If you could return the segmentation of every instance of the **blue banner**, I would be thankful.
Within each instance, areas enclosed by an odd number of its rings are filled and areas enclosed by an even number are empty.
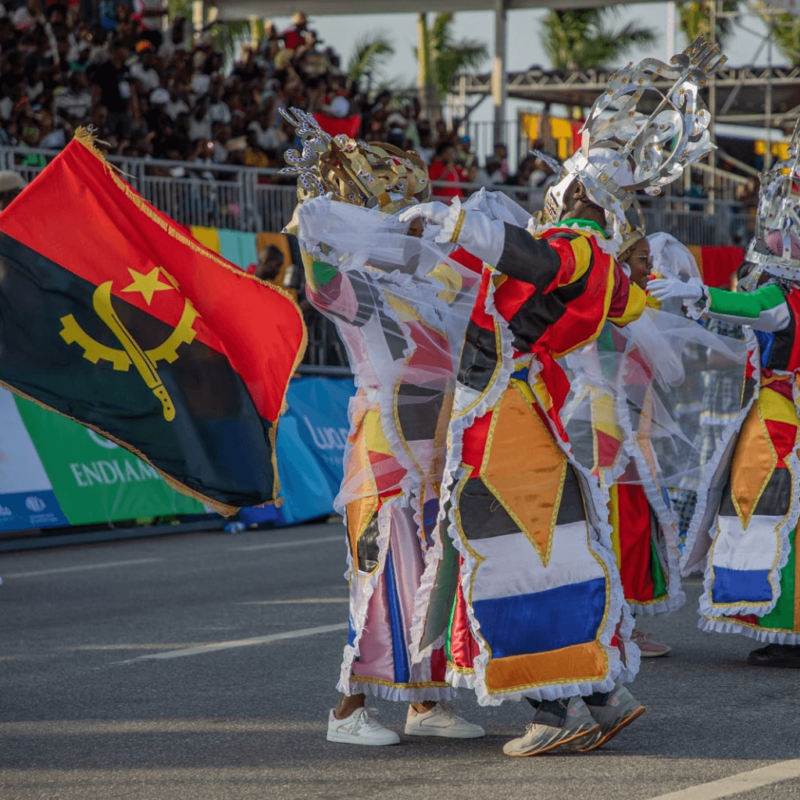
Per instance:
[[[290,524],[316,518],[333,512],[333,502],[343,478],[343,461],[348,432],[347,408],[349,400],[355,391],[352,379],[303,377],[291,380],[287,396],[288,410],[279,423],[277,442],[277,458],[283,504],[280,508],[243,509],[238,517],[247,524],[270,521]]]

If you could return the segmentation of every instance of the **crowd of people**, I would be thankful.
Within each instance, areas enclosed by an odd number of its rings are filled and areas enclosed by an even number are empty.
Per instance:
[[[516,172],[509,169],[507,147],[498,143],[493,154],[480,166],[468,137],[460,137],[442,121],[432,124],[421,118],[418,99],[381,90],[373,94],[349,78],[336,52],[323,44],[303,13],[294,14],[290,28],[282,31],[267,21],[260,42],[240,47],[241,59],[227,64],[221,43],[210,28],[197,34],[188,20],[179,14],[169,22],[160,1],[136,0],[137,6],[101,1],[93,21],[82,15],[77,7],[56,2],[43,7],[38,0],[28,0],[16,10],[0,7],[0,145],[57,150],[65,146],[78,126],[92,126],[114,155],[267,168],[283,166],[283,153],[294,143],[294,132],[278,111],[294,106],[314,113],[333,132],[343,132],[417,151],[431,168],[433,179],[461,183],[466,181],[489,186],[507,183],[535,186],[542,169],[526,158]],[[445,188],[442,196],[460,196],[463,190]],[[38,164],[42,156],[30,154],[25,163]]]

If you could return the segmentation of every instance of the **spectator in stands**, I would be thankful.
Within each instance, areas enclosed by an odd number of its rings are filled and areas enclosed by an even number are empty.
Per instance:
[[[457,163],[457,153],[455,145],[448,139],[439,144],[436,150],[436,156],[428,171],[432,182],[461,183],[465,181],[464,175]],[[433,191],[435,197],[446,202],[451,202],[454,197],[464,198],[464,194],[462,189],[458,187],[434,186]]]
[[[26,183],[20,174],[12,171],[5,170],[0,172],[0,212],[9,205],[15,197],[19,195],[25,187]]]
[[[89,82],[85,70],[76,70],[70,73],[68,88],[62,90],[55,95],[54,108],[58,118],[72,126],[76,126],[87,118],[92,107],[92,95],[89,89]]]
[[[96,67],[91,74],[91,79],[95,87],[95,94],[93,99],[107,109],[108,117],[107,127],[110,133],[117,136],[121,139],[129,139],[131,131],[131,119],[129,107],[131,95],[130,78],[125,63],[128,53],[127,49],[122,45],[118,43],[112,47],[108,61]]]
[[[142,89],[149,93],[160,85],[159,75],[155,67],[155,45],[149,39],[141,39],[136,46],[137,59],[129,67],[130,76],[138,81]]]
[[[501,163],[500,172],[504,182],[509,176],[508,153],[505,143],[495,143],[494,148],[494,152],[495,158]]]
[[[304,39],[303,35],[307,30],[307,19],[304,13],[298,12],[292,16],[292,26],[281,34],[280,38],[283,42],[286,50],[295,51],[304,44]]]
[[[274,245],[269,245],[259,250],[257,264],[252,264],[247,268],[248,273],[253,274],[262,280],[270,282],[275,282],[281,272],[284,262],[284,255],[282,251]]]

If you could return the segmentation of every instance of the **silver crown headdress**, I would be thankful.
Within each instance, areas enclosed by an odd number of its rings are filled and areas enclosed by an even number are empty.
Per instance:
[[[719,46],[705,42],[702,36],[694,40],[686,50],[672,57],[669,64],[650,58],[627,66],[612,75],[606,90],[595,102],[582,128],[581,149],[564,163],[565,175],[559,183],[551,187],[545,202],[545,213],[552,220],[559,220],[563,212],[564,194],[576,177],[583,184],[591,201],[605,209],[608,222],[617,229],[626,227],[626,213],[635,204],[632,192],[640,190],[652,195],[660,193],[661,188],[680,177],[685,167],[703,157],[714,148],[707,130],[711,117],[699,93],[709,78],[727,59],[719,54]],[[637,112],[637,107],[653,105],[651,98],[655,98],[655,109],[649,113]]]
[[[302,142],[302,151],[289,149],[284,156],[288,166],[280,173],[297,176],[298,202],[317,196],[331,193],[336,200],[369,207],[378,207],[389,214],[415,202],[424,202],[430,197],[430,183],[426,165],[417,154],[401,150],[387,143],[367,143],[352,139],[342,134],[333,137],[323,130],[311,114],[293,107],[290,113],[281,109],[281,115],[296,128],[297,136]]]
[[[753,276],[754,280],[764,272],[789,281],[800,281],[800,121],[794,130],[788,149],[788,158],[777,163],[762,174],[755,235],[748,248],[746,260],[758,266]]]

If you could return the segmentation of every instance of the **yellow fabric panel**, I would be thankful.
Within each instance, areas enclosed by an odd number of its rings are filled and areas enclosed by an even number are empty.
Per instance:
[[[733,502],[742,525],[746,529],[755,508],[777,464],[777,455],[765,426],[760,406],[763,394],[751,409],[744,423],[732,462],[731,473],[731,489]],[[765,390],[769,394],[776,393]]]
[[[442,284],[444,288],[437,293],[437,296],[448,304],[452,304],[463,288],[463,280],[460,274],[447,264],[439,263],[427,276],[437,281]]]
[[[368,454],[366,425],[362,424],[368,414],[353,420],[356,430],[347,464],[344,484],[348,489],[348,493],[357,496],[355,500],[347,504],[347,529],[353,560],[357,560],[357,543],[378,507],[379,501]]]
[[[392,450],[382,428],[380,412],[376,409],[367,412],[364,419],[363,426],[366,439],[366,446],[369,451],[386,455],[393,455]]]
[[[618,488],[617,484],[613,484],[610,489],[609,496],[609,523],[612,527],[612,532],[611,536],[612,542],[612,546],[616,559],[617,567],[621,568],[620,522],[619,519],[619,505]]]
[[[191,226],[192,236],[203,245],[219,255],[221,251],[219,236],[217,229],[197,226]]]
[[[546,685],[595,681],[605,680],[608,672],[608,661],[605,651],[598,642],[590,642],[543,653],[510,656],[491,660],[486,671],[486,685],[490,693],[498,693],[522,690]]]
[[[567,159],[571,154],[571,147],[573,138],[572,129],[572,125],[569,120],[561,118],[550,118],[550,125],[553,138],[557,140],[559,158],[563,161]]]
[[[785,423],[796,426],[798,425],[798,417],[796,408],[794,402],[775,391],[765,387],[761,390],[758,401],[764,419]]]
[[[634,283],[630,283],[628,300],[624,312],[619,317],[608,317],[612,322],[618,326],[625,326],[637,320],[643,314],[647,301],[647,293]]]
[[[385,295],[387,301],[396,314],[401,322],[420,321],[420,316],[410,304],[386,290]]]
[[[484,482],[535,547],[544,565],[548,563],[567,467],[566,457],[547,430],[531,403],[516,386],[512,385],[504,394],[494,414],[480,474]]]
[[[569,243],[573,251],[575,263],[575,271],[558,285],[562,286],[578,281],[585,274],[592,262],[592,248],[586,235],[581,234]]]

